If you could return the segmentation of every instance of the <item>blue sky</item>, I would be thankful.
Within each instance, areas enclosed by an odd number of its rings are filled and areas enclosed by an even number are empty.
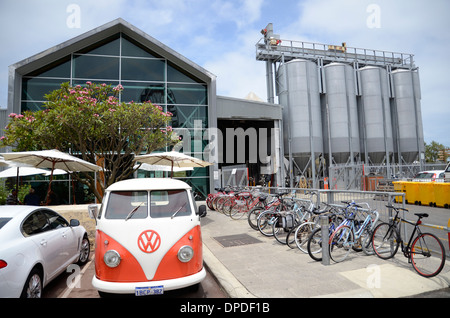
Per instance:
[[[217,76],[217,94],[225,96],[243,98],[251,91],[266,100],[265,64],[255,60],[255,44],[261,38],[260,30],[270,22],[274,24],[275,33],[280,34],[282,39],[333,44],[347,42],[347,46],[414,54],[420,71],[424,133],[426,142],[436,141],[450,147],[450,107],[449,103],[450,85],[450,18],[450,1],[442,0],[289,0],[111,0],[0,0],[0,44],[0,107],[7,107],[8,66],[117,18],[121,17]],[[71,4],[80,9],[73,12]]]

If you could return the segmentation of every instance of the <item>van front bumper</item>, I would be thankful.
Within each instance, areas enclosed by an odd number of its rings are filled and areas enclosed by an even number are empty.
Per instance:
[[[94,275],[92,282],[93,287],[99,291],[107,293],[122,294],[134,294],[137,287],[143,288],[144,287],[148,287],[163,286],[164,291],[179,289],[183,288],[200,283],[206,276],[206,272],[204,266],[202,270],[197,273],[192,275],[174,279],[157,281],[136,282],[128,283],[116,282],[112,282],[104,281],[100,280]]]

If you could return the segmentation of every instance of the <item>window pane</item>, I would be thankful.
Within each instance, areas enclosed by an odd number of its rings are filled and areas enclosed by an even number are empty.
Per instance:
[[[172,106],[168,106],[168,111],[173,114],[172,119],[172,126],[178,128],[206,128],[208,121],[207,106],[174,106],[170,105]],[[195,121],[200,121],[196,123]],[[194,123],[196,126],[194,127]]]
[[[122,56],[138,57],[159,58],[155,53],[151,52],[146,48],[135,41],[131,39],[127,36],[123,34],[122,41]]]
[[[107,85],[112,85],[112,87],[114,87],[118,85],[120,83],[117,81],[95,81],[91,80],[91,82],[97,84],[101,84],[105,83]],[[79,85],[83,87],[85,87],[87,86],[86,82],[89,80],[73,80],[73,86]]]
[[[48,219],[50,226],[51,229],[55,229],[69,226],[69,223],[63,217],[52,211],[43,211]]]
[[[152,191],[150,201],[151,202],[150,215],[153,218],[173,217],[187,216],[191,215],[191,210],[186,190],[172,190],[170,191]]]
[[[122,93],[121,101],[126,102],[130,102],[132,101],[137,102],[141,102],[150,101],[154,104],[161,105],[165,103],[164,93],[165,91],[163,82],[162,84],[154,83],[134,83],[122,82],[124,89]]]
[[[169,62],[168,63],[167,70],[168,82],[175,82],[196,83],[204,83],[190,74],[186,74],[185,72],[175,65]]]
[[[22,100],[30,100],[43,101],[45,100],[44,95],[48,94],[54,90],[61,88],[61,84],[66,81],[69,81],[69,79],[65,80],[50,79],[34,78],[24,78],[22,81]]]
[[[0,229],[13,218],[9,218],[3,217],[1,218],[0,219]]]
[[[66,78],[70,78],[70,66],[71,68],[70,61],[70,55],[60,60],[54,62],[26,75],[27,76],[33,77],[37,76],[42,77],[53,77]]]
[[[44,232],[50,230],[49,224],[48,224],[46,216],[40,211],[37,211],[28,216],[27,219],[23,222],[22,227],[22,232],[26,235],[32,235]]]
[[[147,201],[148,196],[146,191],[116,191],[110,193],[108,201],[108,206],[106,207],[105,218],[108,219],[121,219],[125,220],[128,216],[129,219],[143,219],[147,217],[148,213],[147,205],[148,199]]]
[[[164,81],[165,67],[165,61],[161,60],[151,59],[125,58],[122,58],[122,62],[121,75],[123,80],[131,80],[154,81]]]
[[[80,56],[74,56],[74,77],[77,78],[89,79],[93,80],[98,79],[119,79],[119,58],[114,57],[110,57],[90,56],[78,55]]]
[[[192,187],[192,191],[197,193],[206,198],[209,192],[209,178],[188,178],[184,179],[179,179],[187,183]]]
[[[203,105],[207,105],[207,90],[206,86],[199,84],[185,84],[187,85],[179,84],[168,84],[168,104],[182,104]]]
[[[76,53],[89,54],[108,55],[119,56],[120,54],[120,42],[119,33],[117,33],[117,34],[111,37],[106,39],[86,48],[79,51]]]
[[[44,109],[47,107],[45,107],[43,102],[33,102],[29,101],[27,102],[22,102],[21,105],[21,111],[22,113],[28,110],[31,111],[39,111]]]

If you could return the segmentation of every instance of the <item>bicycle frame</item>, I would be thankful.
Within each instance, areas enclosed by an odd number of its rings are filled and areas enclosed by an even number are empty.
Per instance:
[[[398,216],[399,211],[397,211],[396,216],[391,226],[391,227],[395,227],[398,231],[399,237],[399,242],[401,249],[401,250],[405,257],[409,259],[411,258],[411,254],[410,251],[412,242],[415,237],[420,236],[422,233],[419,227],[419,226],[422,222],[421,223],[420,217],[416,222],[412,222],[408,220],[402,218]],[[405,245],[402,237],[401,230],[400,226],[396,226],[401,222],[404,222],[414,226],[414,228],[411,234],[409,239],[408,244]],[[417,232],[417,236],[416,235]]]
[[[353,242],[347,242],[350,246],[354,246],[356,241],[361,238],[362,234],[369,224],[371,224],[371,228],[373,228],[378,220],[380,214],[376,210],[370,211],[369,212],[362,225],[356,230],[355,221],[356,215],[352,213],[346,218],[344,220],[340,225],[336,227],[335,231],[337,231],[343,226],[349,226],[350,230],[353,235]],[[344,232],[339,236],[338,241],[348,238],[344,238],[344,235],[349,235]],[[332,244],[331,239],[331,234],[330,236],[330,240],[329,244]],[[372,217],[372,214],[375,214],[375,217]]]

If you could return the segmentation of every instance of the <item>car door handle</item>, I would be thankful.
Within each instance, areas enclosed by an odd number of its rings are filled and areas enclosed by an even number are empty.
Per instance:
[[[46,240],[42,240],[40,243],[40,245],[45,246],[47,245],[47,241]]]
[[[62,236],[63,238],[67,238],[67,234],[63,233]]]

